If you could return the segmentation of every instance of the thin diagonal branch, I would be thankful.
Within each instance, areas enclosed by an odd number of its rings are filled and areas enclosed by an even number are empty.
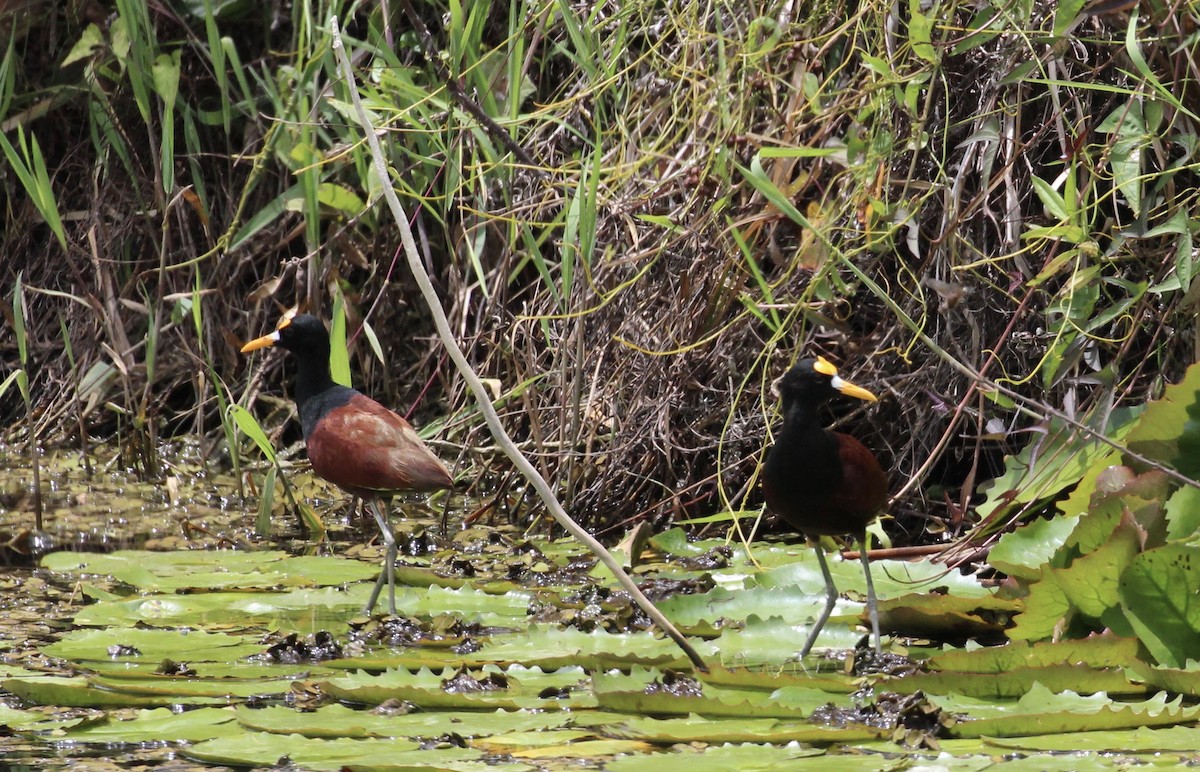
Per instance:
[[[561,526],[591,549],[642,609],[684,652],[698,670],[707,673],[707,666],[685,637],[645,595],[612,555],[589,533],[568,515],[548,483],[519,449],[506,432],[483,384],[470,365],[454,337],[444,309],[421,260],[402,205],[392,186],[386,183],[390,178],[377,135],[361,102],[353,72],[340,35],[338,22],[335,18],[330,21],[335,55],[372,154],[372,160],[380,179],[385,182],[381,188],[399,230],[407,261],[427,304],[442,342],[474,396],[481,412],[498,445],[534,487],[550,513]]]

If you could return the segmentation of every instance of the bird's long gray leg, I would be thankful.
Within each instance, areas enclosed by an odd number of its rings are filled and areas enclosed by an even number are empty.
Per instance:
[[[810,538],[809,542],[814,548],[826,587],[826,603],[822,612],[810,630],[808,637],[800,654],[801,658],[807,656],[811,650],[820,632],[831,615],[838,596],[838,592],[831,575],[822,549],[819,540]]]
[[[374,607],[385,581],[389,590],[389,611],[391,615],[396,616],[394,564],[398,554],[398,548],[386,518],[382,511],[382,502],[378,499],[372,499],[370,503],[371,510],[386,545],[386,554],[384,568],[378,578],[367,603],[364,608],[363,613],[369,615]]]
[[[881,640],[877,602],[868,555],[866,533],[858,536],[860,558],[863,566],[867,591],[867,604],[872,632],[874,649],[877,654],[881,653]]]

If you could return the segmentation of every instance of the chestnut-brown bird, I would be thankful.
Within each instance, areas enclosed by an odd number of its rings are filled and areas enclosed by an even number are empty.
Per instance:
[[[807,538],[814,547],[826,586],[826,605],[810,631],[800,655],[806,657],[832,612],[838,595],[819,542],[819,536],[851,534],[858,541],[867,586],[867,603],[876,653],[881,651],[877,603],[867,554],[866,529],[882,510],[887,502],[887,480],[875,456],[855,438],[823,428],[817,411],[830,398],[839,394],[874,402],[876,395],[839,377],[835,366],[822,357],[801,360],[776,382],[784,419],[763,468],[763,488],[768,508]]]
[[[276,330],[241,347],[243,353],[277,345],[296,356],[298,367],[294,399],[297,406],[308,456],[316,475],[361,498],[371,510],[387,548],[384,567],[363,612],[370,614],[386,581],[389,591],[389,612],[396,615],[394,565],[398,550],[386,516],[386,506],[393,494],[406,491],[426,492],[453,487],[452,476],[404,418],[353,388],[335,384],[330,373],[330,337],[322,322],[312,315],[302,314],[280,320]]]

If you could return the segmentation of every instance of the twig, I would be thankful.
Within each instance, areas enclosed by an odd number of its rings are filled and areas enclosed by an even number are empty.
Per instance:
[[[843,256],[843,264],[913,332],[915,336],[940,358],[963,375],[977,384],[998,392],[1013,400],[1018,411],[1037,420],[1044,420],[1048,415],[1058,419],[1074,429],[1148,467],[1159,470],[1184,485],[1200,489],[1200,483],[1179,472],[1163,462],[1149,458],[1108,437],[1101,431],[1088,426],[1052,406],[1030,398],[993,380],[952,356],[921,330],[914,320],[872,279],[851,261]],[[805,227],[813,228],[811,223],[804,222]],[[830,248],[834,249],[832,243],[825,240]],[[1033,404],[1037,410],[1026,405]]]
[[[443,80],[455,101],[484,127],[486,131],[502,144],[523,164],[533,171],[540,177],[546,177],[545,173],[525,149],[519,144],[466,93],[462,86],[441,60],[429,30],[409,0],[399,0],[399,4],[421,41],[426,57],[438,76]],[[519,94],[519,84],[510,84],[510,93]]]
[[[593,537],[567,514],[547,482],[511,439],[502,425],[485,387],[470,365],[454,337],[440,300],[420,259],[408,220],[393,187],[385,182],[391,178],[376,133],[361,102],[354,74],[341,37],[338,22],[335,16],[330,21],[334,53],[371,151],[372,161],[381,181],[382,192],[400,232],[407,261],[430,311],[443,345],[475,397],[479,409],[498,444],[535,489],[551,514],[560,525],[591,549],[642,609],[683,651],[698,671],[709,672],[703,660],[683,635],[644,594],[615,558]]]

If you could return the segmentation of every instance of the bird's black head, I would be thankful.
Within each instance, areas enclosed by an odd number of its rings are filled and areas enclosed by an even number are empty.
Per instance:
[[[306,414],[306,405],[319,405],[319,401],[313,402],[314,398],[329,392],[336,386],[330,375],[330,337],[322,322],[308,313],[294,316],[282,318],[274,332],[251,341],[243,346],[241,351],[245,353],[263,348],[277,346],[291,352],[298,361],[298,373],[294,397],[299,407],[307,438],[311,428],[311,423],[316,416]]]
[[[317,317],[309,314],[300,314],[291,318],[282,320],[277,329],[279,346],[297,354],[311,351],[327,358],[330,344],[329,334],[324,325]]]
[[[302,358],[311,358],[318,362],[328,361],[330,346],[329,334],[320,320],[309,314],[301,314],[291,317],[283,317],[274,332],[256,339],[243,346],[242,351],[244,353],[271,346],[279,346]]]
[[[873,402],[877,400],[876,396],[869,391],[840,378],[834,365],[822,357],[801,359],[780,378],[773,385],[779,396],[786,412],[789,406],[796,404],[802,404],[814,407],[823,403],[833,396],[840,394]]]

